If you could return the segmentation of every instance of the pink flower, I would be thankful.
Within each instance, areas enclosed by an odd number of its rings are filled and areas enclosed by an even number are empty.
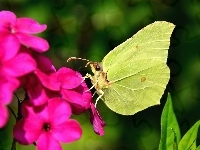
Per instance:
[[[90,121],[93,126],[94,132],[99,135],[102,136],[104,135],[104,132],[103,127],[107,125],[106,124],[102,118],[101,117],[99,113],[95,107],[93,103],[89,104],[91,105],[90,114]]]
[[[22,85],[25,91],[26,91],[31,102],[34,106],[37,106],[45,104],[48,100],[54,96],[55,96],[56,92],[55,91],[60,89],[60,85],[58,81],[53,83],[49,80],[51,79],[50,76],[54,71],[55,73],[55,69],[50,60],[46,57],[39,53],[33,52],[31,53],[37,63],[37,69],[32,73],[27,75],[27,76],[20,78]],[[48,84],[52,83],[52,86],[50,87],[45,87],[42,82],[44,79]],[[58,97],[58,91],[56,97]],[[51,88],[54,90],[53,92],[51,89]],[[57,86],[55,85],[58,84]]]
[[[57,78],[61,84],[61,88],[60,92],[62,97],[63,98],[69,102],[70,102],[74,114],[79,114],[83,112],[89,108],[90,107],[90,103],[92,99],[92,96],[90,91],[86,91],[88,90],[88,88],[81,75],[81,74],[68,68],[62,67],[56,72],[57,76]]]
[[[0,73],[0,128],[4,126],[7,123],[9,115],[8,111],[6,107],[6,105],[10,103],[13,97],[13,94],[15,90],[19,87],[20,82],[15,78],[4,75]]]
[[[15,90],[19,87],[20,83],[17,79],[9,76],[7,76],[4,74],[0,73],[0,128],[4,126],[8,120],[9,115],[8,111],[6,107],[6,105],[10,103],[13,97],[13,94]]]
[[[31,72],[35,70],[36,68],[36,63],[35,61],[30,54],[24,52],[18,53],[15,51],[19,51],[15,49],[17,48],[11,48],[12,45],[4,47],[6,46],[4,45],[9,45],[9,41],[5,40],[2,44],[0,40],[0,73],[14,77],[19,77]],[[2,46],[3,45],[5,46]]]
[[[7,76],[5,74],[1,74],[0,72],[0,105],[2,104],[6,105],[10,103],[13,97],[13,94],[15,90],[19,87],[20,83],[17,79],[13,77]]]
[[[0,113],[0,126],[4,126],[8,119],[8,112],[6,108],[6,105],[10,103],[12,99],[14,91],[19,87],[20,83],[18,79],[18,77],[22,76],[29,73],[34,70],[35,70],[36,66],[34,59],[27,53],[18,53],[19,49],[19,45],[15,44],[17,43],[12,43],[13,37],[8,36],[4,36],[4,38],[2,38],[3,34],[0,34],[0,103],[2,111]]]
[[[0,22],[0,33],[6,34],[6,36],[13,37],[13,43],[18,44],[19,46],[20,42],[22,45],[30,47],[39,52],[43,52],[49,49],[49,45],[47,41],[39,37],[37,37],[30,34],[36,34],[41,32],[45,30],[46,29],[46,25],[41,25],[37,22],[34,20],[30,18],[17,18],[15,14],[13,12],[7,11],[1,11],[0,14],[1,21]]]
[[[72,110],[74,114],[79,114],[83,112],[89,108],[90,107],[90,103],[92,99],[92,96],[90,91],[88,91],[87,92],[88,88],[81,75],[81,74],[71,69],[64,67],[62,67],[56,72],[49,75],[46,74],[38,70],[34,72],[40,80],[43,86],[53,91],[55,91],[59,92],[62,98],[63,98],[71,104]]]
[[[56,95],[57,98],[59,95],[57,92],[57,96],[55,92],[55,91],[48,90],[47,88],[43,86],[38,77],[33,73],[31,74],[30,74],[25,77],[22,77],[24,78],[20,80],[24,82],[25,82],[24,86],[23,86],[25,91],[27,92],[29,99],[32,104],[32,105],[37,106],[39,106],[45,104],[49,99],[54,97]]]
[[[23,145],[31,144],[36,141],[36,145],[38,149],[39,150],[62,150],[61,146],[58,142],[63,142],[67,143],[72,142],[79,139],[80,138],[82,134],[82,130],[78,122],[72,119],[69,119],[71,115],[72,114],[70,105],[64,100],[61,98],[53,98],[49,100],[47,104],[42,106],[36,107],[32,107],[29,102],[30,101],[25,101],[22,105],[22,115],[24,118],[18,121],[14,127],[14,132],[13,130],[14,138],[21,144],[25,144]]]
[[[9,114],[7,109],[5,105],[2,105],[0,102],[0,128],[4,127],[8,120]]]
[[[0,96],[0,105],[1,103],[5,104],[9,104],[11,102],[13,93],[19,86],[20,83],[19,82],[17,78],[18,77],[22,76],[31,72],[35,70],[36,68],[36,64],[33,58],[27,53],[21,53],[17,54],[14,47],[13,51],[14,49],[13,53],[8,49],[5,47],[0,46],[0,91],[1,89]],[[9,41],[5,41],[4,44],[6,45],[10,45],[6,43]]]

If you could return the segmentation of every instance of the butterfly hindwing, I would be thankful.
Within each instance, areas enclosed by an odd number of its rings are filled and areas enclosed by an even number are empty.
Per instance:
[[[169,68],[165,65],[161,63],[162,64],[153,65],[155,66],[145,70],[144,70],[136,74],[120,80],[118,80],[114,82],[107,88],[103,89],[104,93],[103,100],[108,107],[112,110],[120,114],[127,115],[131,115],[137,113],[137,112],[149,107],[160,103],[160,99],[168,82],[169,78]]]

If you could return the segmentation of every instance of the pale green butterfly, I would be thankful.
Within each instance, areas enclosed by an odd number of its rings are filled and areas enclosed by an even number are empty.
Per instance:
[[[90,63],[91,69],[94,75],[87,74],[96,90],[99,96],[96,100],[102,99],[105,104],[112,110],[117,113],[124,115],[132,115],[149,107],[155,105],[160,104],[160,99],[163,94],[170,77],[170,71],[166,63],[168,54],[168,50],[170,43],[170,37],[175,26],[174,24],[168,22],[162,21],[157,21],[147,26],[108,53],[101,62]]]

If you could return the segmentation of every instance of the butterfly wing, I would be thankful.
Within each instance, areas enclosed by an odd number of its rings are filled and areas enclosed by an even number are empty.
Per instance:
[[[131,38],[126,41],[117,47],[106,56],[103,60],[103,68],[107,73],[107,79],[112,83],[108,89],[103,89],[104,93],[103,99],[106,105],[112,110],[120,114],[131,115],[136,113],[146,108],[160,103],[160,99],[169,80],[170,74],[169,68],[167,67],[166,63],[169,45],[170,43],[170,37],[174,28],[173,24],[166,22],[156,22],[151,24],[144,28]]]
[[[134,35],[108,53],[104,58],[102,62],[103,62],[103,68],[104,72],[107,72],[109,68],[110,69],[114,69],[114,66],[118,66],[121,62],[127,61],[127,63],[130,59],[141,59],[141,57],[146,58],[153,58],[153,59],[157,58],[161,60],[162,62],[166,63],[169,45],[170,43],[170,37],[175,26],[171,23],[163,21],[157,21],[147,26],[139,31]],[[139,53],[139,56],[136,58],[135,55],[136,57]]]
[[[106,105],[112,110],[120,114],[127,115],[131,115],[137,113],[137,112],[154,105],[159,104],[160,99],[168,82],[169,78],[169,69],[165,64],[161,63],[157,63],[157,64],[149,68],[145,68],[145,69],[135,74],[112,83],[109,88],[105,89],[103,89],[104,93],[104,95],[103,99]],[[128,70],[129,69],[131,68],[127,66]]]

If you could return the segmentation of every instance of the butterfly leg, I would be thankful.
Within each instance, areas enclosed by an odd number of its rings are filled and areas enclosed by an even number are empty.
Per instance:
[[[83,83],[84,82],[86,78],[91,78],[92,76],[91,75],[87,73],[83,78],[82,76],[83,80],[81,83]],[[83,92],[87,92],[91,90],[95,85],[94,84],[91,88]]]
[[[85,80],[86,78],[90,78],[91,76],[91,75],[87,73],[86,76],[82,77],[84,79],[81,81],[81,85]]]
[[[92,76],[91,75],[87,73],[84,77],[81,77],[85,80],[87,78],[91,78]]]
[[[93,98],[94,96],[97,92],[95,91],[92,96]]]
[[[93,86],[89,88],[89,89],[84,92],[86,92],[90,91],[93,87],[94,88],[97,83],[97,81],[94,85],[93,83]]]
[[[99,90],[98,93],[99,93],[99,97],[96,99],[95,106],[96,108],[97,103],[102,97],[104,94],[105,93],[101,90]]]
[[[93,88],[94,88],[98,81],[96,82],[92,85],[92,88],[91,86],[88,90],[84,91],[87,92],[91,90]],[[92,77],[93,76],[87,73],[85,77],[83,77],[84,79],[89,78],[91,79]]]

